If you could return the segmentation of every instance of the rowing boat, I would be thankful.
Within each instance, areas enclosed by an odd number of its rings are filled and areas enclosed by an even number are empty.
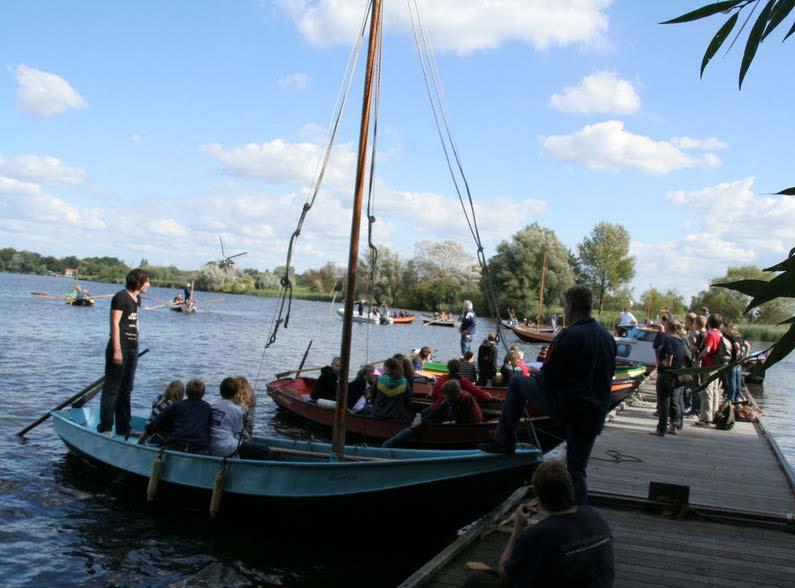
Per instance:
[[[169,309],[173,311],[185,313],[195,313],[197,310],[197,304],[192,300],[186,302],[176,303],[169,303]]]
[[[81,297],[79,298],[68,296],[65,299],[66,304],[74,306],[92,306],[96,303],[93,297]]]
[[[422,317],[423,324],[427,326],[454,327],[456,327],[460,324],[454,319],[446,319],[442,320],[431,317]]]
[[[532,343],[551,343],[554,339],[556,335],[556,332],[548,329],[519,325],[515,325],[510,327],[511,329],[521,341]]]
[[[391,316],[393,324],[408,324],[413,323],[415,319],[415,315],[409,315],[407,316]]]
[[[392,324],[394,319],[391,317],[384,317],[377,313],[358,314],[354,311],[352,321],[355,322],[373,324]],[[337,313],[340,318],[344,318],[344,308],[337,309]]]

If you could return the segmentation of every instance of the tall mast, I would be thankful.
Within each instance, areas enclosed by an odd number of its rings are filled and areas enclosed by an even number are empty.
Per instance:
[[[350,353],[352,334],[352,320],[358,259],[362,204],[365,185],[366,168],[375,59],[381,32],[382,0],[372,0],[370,30],[367,61],[365,75],[354,198],[344,308],[343,327],[340,357],[340,367],[333,435],[333,453],[340,458],[344,455],[345,433],[345,423],[348,387],[348,375],[350,367]]]
[[[540,324],[541,316],[543,308],[544,290],[545,286],[545,279],[547,267],[547,250],[545,247],[544,251],[544,255],[542,265],[541,285],[540,287],[539,302],[536,323],[537,332],[541,331],[540,330]]]

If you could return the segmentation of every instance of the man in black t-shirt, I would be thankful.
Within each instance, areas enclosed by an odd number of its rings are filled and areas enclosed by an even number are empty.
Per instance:
[[[144,293],[149,289],[150,275],[143,269],[134,269],[126,276],[126,289],[117,293],[111,300],[110,325],[110,338],[106,348],[105,379],[101,396],[100,419],[97,429],[100,433],[112,430],[114,423],[116,434],[127,436],[130,431],[131,409],[130,404],[137,362],[140,327],[140,302],[139,295]]]
[[[514,527],[498,567],[498,576],[482,572],[471,573],[464,584],[465,588],[512,585],[517,587],[550,588],[572,587],[583,588],[611,588],[615,579],[613,539],[609,526],[603,515],[593,507],[575,505],[572,481],[565,466],[555,460],[542,463],[533,474],[532,484],[541,505],[550,514],[544,520],[530,522],[529,517],[535,512],[526,505],[520,506],[514,516]]]

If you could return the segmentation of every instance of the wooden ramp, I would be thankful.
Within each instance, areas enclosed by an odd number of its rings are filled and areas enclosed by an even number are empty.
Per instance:
[[[614,412],[595,445],[588,471],[588,481],[593,503],[602,509],[614,533],[616,564],[616,587],[658,586],[683,587],[718,586],[722,588],[795,586],[795,536],[793,474],[764,425],[740,422],[730,431],[696,427],[687,420],[683,431],[675,436],[659,437],[649,434],[656,429],[654,379],[650,378],[641,387],[642,401]],[[519,490],[496,510],[474,524],[455,541],[404,582],[401,587],[429,586],[442,587],[463,586],[466,562],[477,561],[496,567],[508,538],[507,517],[526,496],[525,488]],[[650,481],[690,487],[690,509],[681,517],[665,510],[675,510],[647,500]]]

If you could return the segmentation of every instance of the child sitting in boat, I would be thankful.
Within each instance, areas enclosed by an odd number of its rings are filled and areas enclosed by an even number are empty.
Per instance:
[[[430,361],[432,356],[432,352],[430,348],[424,345],[419,351],[412,359],[412,365],[415,371],[422,369],[425,362]]]
[[[365,365],[358,371],[357,376],[349,385],[347,399],[349,408],[356,412],[364,410],[372,399],[374,388],[376,381],[376,371],[373,365]]]
[[[408,392],[408,382],[404,375],[402,363],[393,356],[384,362],[385,374],[377,378],[375,399],[373,405],[373,416],[380,418],[402,420],[408,421],[411,417],[406,409],[405,396]]]
[[[183,400],[185,393],[185,386],[181,380],[174,380],[168,384],[163,393],[159,395],[157,399],[152,404],[152,408],[150,416],[147,421],[146,426],[150,426],[164,409],[176,402]],[[155,434],[150,439],[150,443],[160,445],[163,443],[163,439],[159,434]]]
[[[210,404],[212,413],[210,432],[209,453],[214,456],[223,457],[239,457],[245,459],[267,459],[269,455],[268,447],[248,440],[249,437],[244,428],[243,410],[234,401],[240,386],[238,378],[227,377],[220,384],[220,398],[213,399]]]
[[[335,357],[329,366],[324,366],[321,370],[320,376],[317,381],[311,393],[311,400],[316,401],[320,399],[335,400],[336,398],[341,359],[339,357]]]
[[[185,391],[188,399],[175,402],[162,410],[152,423],[147,425],[144,432],[138,440],[138,444],[144,444],[149,437],[155,434],[160,434],[163,439],[163,448],[192,453],[207,454],[209,445],[212,412],[209,404],[202,400],[205,392],[205,385],[203,381],[198,379],[188,381]]]
[[[241,376],[237,377],[238,385],[238,391],[234,398],[234,402],[241,408],[243,415],[244,428],[250,437],[253,435],[256,407],[256,400],[251,385],[245,377]]]

